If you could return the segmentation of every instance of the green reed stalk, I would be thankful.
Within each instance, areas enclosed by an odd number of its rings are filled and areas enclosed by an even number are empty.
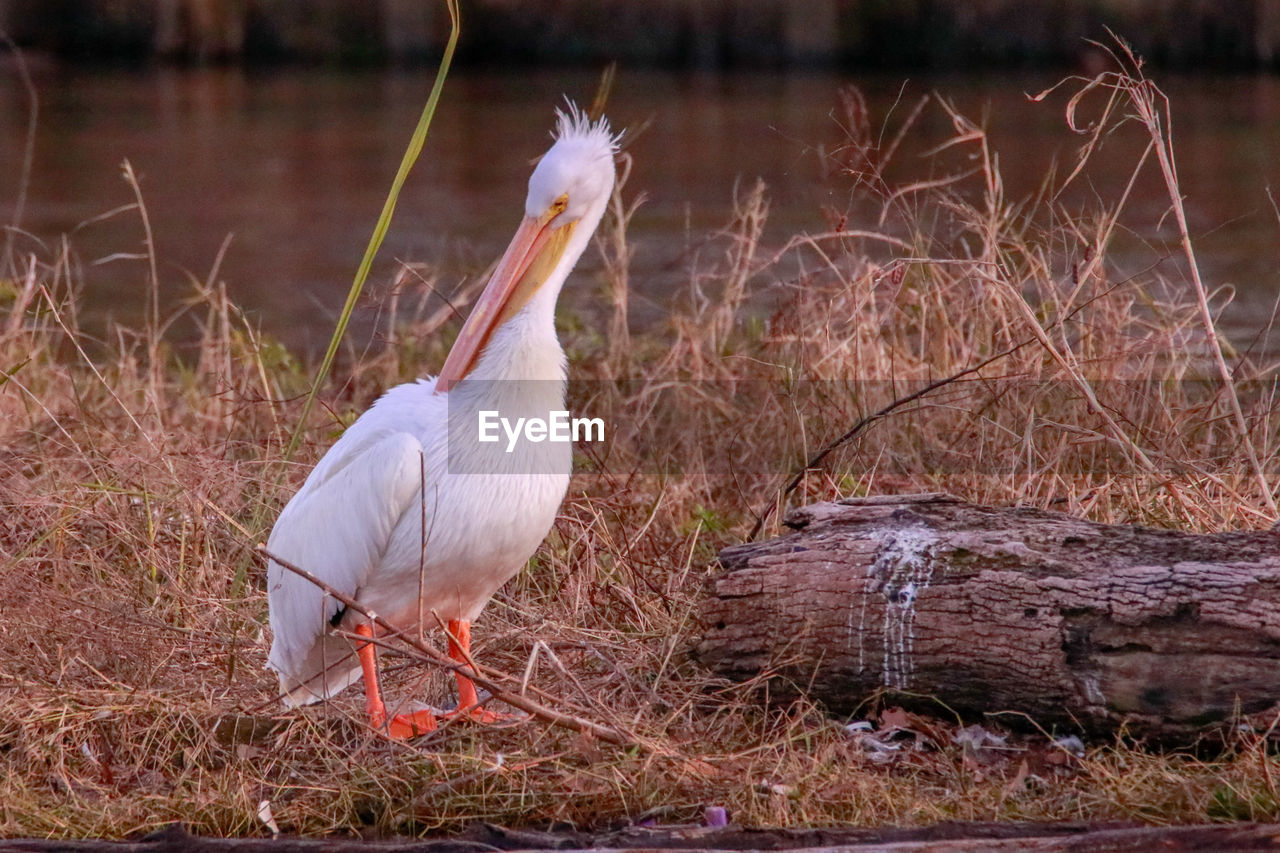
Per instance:
[[[451,23],[451,31],[428,100],[404,155],[355,276],[353,283],[312,386],[305,399],[302,411],[283,455],[283,463],[287,464],[300,443],[302,434],[320,388],[327,377],[346,329],[369,273],[372,262],[385,237],[403,184],[422,150],[455,50],[460,31],[460,16],[457,0],[446,0]],[[277,482],[283,477],[284,468],[283,464]]]

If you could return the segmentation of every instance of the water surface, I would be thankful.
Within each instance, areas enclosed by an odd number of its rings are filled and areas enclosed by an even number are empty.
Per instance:
[[[159,257],[162,300],[171,309],[216,267],[235,301],[268,331],[296,346],[315,348],[326,340],[430,85],[430,75],[297,71],[256,74],[225,70],[88,73],[53,69],[39,75],[40,114],[23,229],[49,244],[66,232],[83,275],[87,319],[92,328],[111,318],[137,324],[147,303],[146,261],[118,255],[142,252],[142,225],[133,211],[94,221],[97,216],[134,200],[120,170],[126,158],[139,175]],[[1058,75],[901,77],[820,74],[714,75],[624,71],[609,102],[615,127],[644,127],[630,148],[636,162],[628,189],[647,198],[633,221],[635,316],[641,325],[660,315],[688,278],[681,272],[705,233],[729,220],[735,188],[762,177],[771,188],[770,240],[829,227],[821,209],[850,210],[850,183],[825,172],[820,155],[844,141],[837,91],[850,82],[866,91],[877,125],[886,113],[902,117],[918,96],[937,90],[989,126],[1011,200],[1034,191],[1054,162],[1069,163],[1079,142],[1062,122],[1063,97],[1035,105],[1024,96],[1054,82]],[[360,320],[366,338],[376,315],[378,285],[386,285],[396,259],[427,262],[439,270],[446,289],[497,256],[519,219],[531,161],[547,148],[553,108],[564,95],[589,101],[597,77],[588,73],[459,74],[450,78],[428,145],[407,187],[371,282],[376,291]],[[1247,339],[1266,323],[1277,291],[1280,223],[1268,192],[1280,169],[1280,84],[1270,78],[1209,77],[1165,80],[1173,105],[1180,176],[1208,284],[1239,291],[1226,319],[1234,337]],[[1137,185],[1117,257],[1119,275],[1140,271],[1176,250],[1163,185],[1152,169]],[[12,222],[27,115],[23,91],[11,77],[0,84],[0,218]],[[1108,138],[1097,164],[1067,199],[1071,206],[1118,198],[1144,139],[1136,126]],[[894,164],[898,181],[937,176],[940,167],[920,155],[954,131],[942,112],[932,108],[915,127]],[[565,300],[588,310],[601,299],[590,251],[582,274],[565,292]],[[1157,268],[1178,287],[1186,284],[1182,264],[1176,257]]]

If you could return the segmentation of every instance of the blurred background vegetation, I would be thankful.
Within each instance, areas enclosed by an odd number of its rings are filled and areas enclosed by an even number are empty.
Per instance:
[[[775,67],[972,69],[976,66],[1096,65],[1087,38],[1101,38],[1105,26],[1125,35],[1141,55],[1158,64],[1179,69],[1275,69],[1280,51],[1280,4],[1271,0],[642,0],[476,0],[466,5],[460,61],[469,65],[586,64],[617,59],[632,65],[677,68]],[[51,59],[102,62],[263,63],[296,62],[352,65],[430,63],[438,57],[449,28],[443,4],[418,0],[117,0],[0,0],[0,27],[20,45]]]

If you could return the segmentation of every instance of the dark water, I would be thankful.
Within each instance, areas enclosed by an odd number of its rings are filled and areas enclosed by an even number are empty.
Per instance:
[[[217,273],[237,302],[268,331],[297,346],[317,347],[326,340],[429,88],[429,74],[343,74],[302,70],[253,76],[236,71],[72,73],[52,69],[37,75],[40,109],[32,175],[22,228],[47,243],[67,232],[83,277],[90,326],[109,317],[136,324],[147,302],[146,261],[118,255],[142,252],[142,227],[136,211],[93,219],[134,199],[119,167],[127,158],[138,172],[157,246],[163,303],[172,308],[190,291],[192,279],[205,280],[229,237]],[[889,110],[901,117],[918,96],[936,90],[990,127],[1011,200],[1034,191],[1056,159],[1061,174],[1079,142],[1062,122],[1063,97],[1035,105],[1023,95],[1054,82],[1058,77],[851,78],[825,74],[698,76],[622,71],[608,109],[616,127],[646,127],[631,147],[636,162],[628,190],[648,197],[633,221],[635,314],[641,323],[660,314],[681,282],[690,247],[729,218],[735,186],[762,177],[771,187],[770,239],[827,227],[820,207],[849,210],[849,185],[824,173],[819,153],[843,142],[836,91],[853,81],[867,93],[876,125]],[[496,256],[519,219],[530,162],[547,147],[553,108],[565,94],[587,102],[595,88],[594,74],[534,74],[452,76],[425,151],[405,191],[370,285],[386,285],[396,258],[435,264],[446,289]],[[1280,84],[1271,78],[1166,79],[1173,106],[1180,177],[1208,284],[1238,291],[1226,318],[1233,336],[1244,340],[1266,323],[1280,283],[1280,221],[1267,191],[1280,175]],[[1152,169],[1137,184],[1117,256],[1119,276],[1145,269],[1175,247],[1163,186]],[[0,87],[0,219],[13,221],[27,117],[25,96],[11,72]],[[1068,199],[1071,205],[1118,198],[1145,140],[1136,125],[1108,139],[1095,166]],[[894,164],[897,180],[936,176],[940,170],[920,155],[953,131],[941,110],[929,108]],[[589,309],[600,293],[589,273],[565,291],[567,300]],[[1186,281],[1179,257],[1157,268],[1177,287]],[[361,314],[366,337],[376,311],[372,305]],[[947,162],[965,165],[959,150]],[[600,264],[589,251],[587,271]]]

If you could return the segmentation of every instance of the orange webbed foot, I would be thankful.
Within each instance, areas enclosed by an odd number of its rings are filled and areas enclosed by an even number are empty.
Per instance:
[[[505,713],[491,710],[481,705],[471,705],[466,707],[459,707],[442,714],[443,718],[450,721],[464,720],[484,725],[505,724],[511,724],[528,719],[528,715],[520,713]]]
[[[385,726],[375,724],[375,728],[392,739],[399,740],[407,740],[429,734],[438,728],[437,716],[429,709],[423,709],[407,714],[396,714]]]

